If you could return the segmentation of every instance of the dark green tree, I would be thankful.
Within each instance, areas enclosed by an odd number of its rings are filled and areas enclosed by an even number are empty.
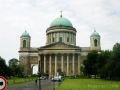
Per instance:
[[[23,67],[20,66],[19,63],[18,59],[12,58],[14,59],[9,60],[9,67],[12,69],[13,73],[13,77],[15,75],[19,76],[23,76],[23,69],[24,71]]]
[[[83,63],[84,67],[83,73],[87,74],[90,78],[92,74],[93,75],[94,75],[96,79],[97,72],[96,61],[98,56],[98,52],[95,50],[93,50],[89,52],[87,56],[87,57],[86,61],[85,59]]]
[[[89,62],[86,58],[83,62],[83,65],[81,66],[81,70],[86,77],[87,75],[90,79],[92,72],[91,74],[91,69],[92,69],[90,65],[89,67]]]
[[[11,69],[8,65],[7,70],[7,76],[9,77],[13,76],[13,72],[12,67]]]
[[[13,71],[13,75],[18,75],[18,67],[19,63],[18,59],[12,58],[14,59],[9,60],[9,66]]]
[[[120,80],[120,43],[116,43],[113,47],[113,51],[111,57],[111,66],[114,66],[112,68],[113,74],[112,74],[114,78],[119,78]]]
[[[58,69],[57,71],[59,74],[60,76],[62,72],[61,69]]]
[[[111,52],[112,51],[106,50],[105,51],[101,51],[101,52],[98,56],[96,65],[97,69],[97,75],[101,76],[99,77],[102,78],[106,78],[108,75],[106,67],[105,69],[106,63],[110,60]]]
[[[8,77],[7,76],[7,67],[6,63],[4,59],[0,57],[0,76]]]

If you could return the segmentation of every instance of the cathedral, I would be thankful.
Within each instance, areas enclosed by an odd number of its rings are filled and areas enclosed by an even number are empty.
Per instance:
[[[38,69],[39,69],[41,73],[47,73],[51,76],[54,72],[54,76],[58,74],[58,71],[64,72],[67,76],[72,75],[80,74],[81,73],[80,68],[89,51],[94,50],[101,51],[100,40],[100,36],[95,30],[90,36],[90,47],[84,47],[76,46],[76,35],[77,31],[76,29],[68,19],[63,17],[61,13],[60,17],[57,18],[52,21],[50,25],[46,30],[46,43],[44,46],[38,47],[37,48],[31,47],[31,37],[27,31],[26,31],[22,34],[20,38],[20,43],[19,54],[20,66],[21,64],[24,68],[24,74],[29,75],[31,75],[33,71],[33,66],[37,65],[39,66]]]

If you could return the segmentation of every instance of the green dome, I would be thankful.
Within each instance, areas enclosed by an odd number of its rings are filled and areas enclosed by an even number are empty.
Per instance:
[[[20,36],[23,37],[30,37],[30,36],[26,31]]]
[[[63,17],[62,18],[62,14],[59,18],[56,18],[55,21],[54,19],[50,25],[50,27],[57,26],[66,26],[73,27],[71,22],[67,19]]]
[[[99,33],[98,33],[94,30],[95,31],[91,34],[91,38],[92,36],[96,36],[100,37]]]

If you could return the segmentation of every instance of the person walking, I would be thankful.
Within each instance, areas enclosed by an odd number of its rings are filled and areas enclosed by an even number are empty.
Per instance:
[[[37,78],[35,81],[35,87],[37,84]]]

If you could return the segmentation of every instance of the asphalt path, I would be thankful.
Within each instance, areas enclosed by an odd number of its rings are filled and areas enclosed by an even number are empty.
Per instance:
[[[37,81],[37,85],[35,87],[35,81],[30,81],[32,82],[27,82],[18,84],[10,85],[7,86],[6,90],[40,90],[39,87],[39,81]],[[53,82],[50,80],[41,80],[41,90],[53,90],[58,84],[59,86],[59,82]]]

